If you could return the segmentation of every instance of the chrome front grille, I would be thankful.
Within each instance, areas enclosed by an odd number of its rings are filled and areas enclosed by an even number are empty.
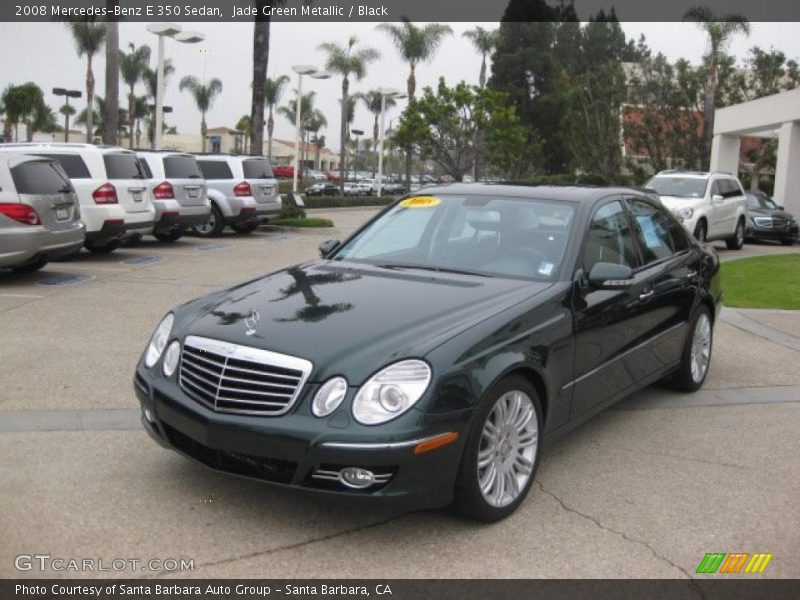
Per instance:
[[[773,228],[780,229],[786,227],[787,223],[785,219],[781,218],[777,218],[773,217],[772,222],[772,224]]]
[[[184,392],[194,400],[218,412],[253,414],[268,416],[280,415],[288,411],[296,400],[312,368],[312,363],[307,360],[260,349],[189,335],[184,342],[179,369],[179,383]]]

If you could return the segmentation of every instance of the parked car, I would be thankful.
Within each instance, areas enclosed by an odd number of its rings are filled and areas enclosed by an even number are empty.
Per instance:
[[[140,151],[136,153],[140,160],[142,169],[147,179],[155,211],[155,223],[152,234],[160,241],[169,242],[177,241],[189,227],[206,224],[211,214],[211,206],[207,196],[206,184],[195,157],[189,154],[170,151],[154,152]]]
[[[80,250],[85,240],[85,227],[79,217],[80,213],[74,188],[57,160],[4,152],[0,157],[0,269],[10,268],[15,272],[31,272],[41,269],[49,260],[72,254]]]
[[[334,171],[330,171],[326,174],[328,181],[337,182],[338,182],[341,178],[339,173]]]
[[[282,179],[293,179],[294,175],[294,167],[290,165],[274,165],[271,167],[274,177]],[[304,174],[302,170],[298,170],[298,178],[302,179]]]
[[[304,263],[198,299],[171,310],[158,325],[135,370],[135,392],[141,404],[143,424],[155,440],[217,470],[316,491],[405,502],[419,506],[452,505],[464,514],[490,522],[514,512],[530,489],[543,445],[638,389],[667,377],[679,390],[694,391],[703,385],[711,359],[713,327],[720,305],[719,260],[713,248],[697,243],[655,197],[628,188],[486,186],[456,184],[396,202],[342,243],[333,240],[320,245],[321,260]]]
[[[719,172],[694,172],[669,170],[660,172],[648,181],[644,187],[651,189],[658,193],[663,203],[682,221],[684,226],[700,241],[724,240],[731,251],[741,249],[744,243],[746,218],[745,213],[745,196],[741,184],[735,176]]]
[[[266,158],[218,154],[220,155],[198,155],[197,160],[202,173],[206,181],[208,197],[211,204],[211,216],[205,224],[193,226],[193,231],[200,236],[215,236],[221,234],[226,225],[238,233],[245,234],[252,232],[265,220],[280,213],[282,205],[277,182]]]
[[[339,186],[335,184],[327,182],[319,182],[312,184],[305,189],[304,194],[310,196],[336,196],[340,194]]]
[[[125,235],[148,235],[153,229],[155,212],[141,166],[134,152],[116,147],[71,143],[14,143],[0,145],[0,151],[28,154],[58,160],[69,178],[77,194],[80,205],[80,217],[86,227],[85,248],[94,253],[107,253],[117,249]]]
[[[349,196],[353,196],[364,195],[364,190],[355,182],[350,181],[346,181],[343,186],[344,195]]]
[[[744,236],[748,240],[769,240],[778,241],[785,245],[794,245],[798,239],[798,223],[793,215],[785,211],[783,207],[777,205],[764,191],[746,192],[747,202],[747,223]]]
[[[320,171],[312,169],[308,169],[310,170],[306,170],[304,174],[305,178],[314,180],[315,181],[327,181],[327,175]]]

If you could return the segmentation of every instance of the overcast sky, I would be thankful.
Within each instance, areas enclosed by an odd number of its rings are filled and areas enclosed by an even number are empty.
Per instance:
[[[223,92],[207,116],[208,126],[233,126],[243,114],[249,114],[252,43],[252,25],[246,23],[187,23],[184,29],[200,30],[206,34],[205,42],[191,46],[167,40],[167,56],[172,59],[177,71],[167,85],[166,103],[176,109],[167,119],[182,133],[199,132],[199,116],[189,95],[178,91],[178,82],[183,75],[217,77],[223,81]],[[85,60],[77,57],[69,34],[63,24],[39,23],[14,24],[0,23],[0,54],[3,58],[0,74],[0,90],[7,85],[33,81],[45,90],[47,103],[57,110],[64,100],[49,93],[52,87],[63,87],[85,90]],[[382,58],[369,66],[365,80],[351,82],[351,91],[363,91],[387,85],[404,89],[408,71],[385,34],[375,30],[375,24],[361,23],[272,23],[269,77],[291,73],[291,64],[323,65],[325,56],[317,49],[318,43],[330,41],[343,43],[350,34],[356,34],[362,44],[377,48]],[[451,83],[463,80],[477,84],[480,60],[461,33],[475,25],[470,23],[450,23],[455,34],[445,40],[434,61],[417,68],[418,89],[435,84],[441,74]],[[698,64],[705,48],[704,38],[693,23],[623,23],[627,37],[638,38],[643,32],[650,47],[674,60],[682,57]],[[729,50],[741,59],[752,45],[782,50],[791,58],[800,58],[800,40],[797,23],[753,23],[750,38],[738,36]],[[328,118],[327,138],[329,147],[338,149],[340,79],[316,80],[304,78],[304,91],[317,91],[316,104]],[[155,60],[155,36],[147,32],[143,23],[123,23],[120,27],[120,46],[126,49],[128,44],[153,44],[153,64]],[[372,116],[359,104],[353,128],[372,134]],[[293,125],[279,115],[276,119],[276,138],[293,139]],[[98,94],[104,95],[104,54],[96,59],[94,67]],[[290,98],[297,83],[294,78],[285,93],[282,104]],[[399,114],[400,106],[387,113],[387,124]],[[126,91],[120,90],[122,105],[127,106]],[[492,29],[498,24],[481,24]]]

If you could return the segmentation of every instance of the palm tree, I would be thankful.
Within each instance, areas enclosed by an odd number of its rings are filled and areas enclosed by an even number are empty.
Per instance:
[[[419,27],[410,22],[408,18],[404,17],[401,24],[383,23],[378,25],[378,29],[387,33],[394,43],[402,59],[409,64],[410,71],[407,81],[407,92],[409,104],[413,104],[415,98],[416,84],[415,70],[418,64],[432,60],[445,35],[452,33],[452,29],[446,25],[434,23]],[[412,157],[411,149],[406,149],[406,183],[410,184]]]
[[[268,140],[267,157],[271,164],[272,157],[272,144],[274,128],[274,123],[273,112],[280,100],[284,86],[288,83],[289,77],[285,75],[281,75],[275,79],[266,78],[264,85],[264,101],[269,111],[267,123]]]
[[[148,67],[143,70],[142,78],[145,84],[147,91],[149,97],[155,100],[157,93],[157,71]],[[165,89],[169,77],[176,71],[171,59],[165,59],[164,63],[163,72],[162,84]]]
[[[365,76],[367,64],[379,58],[379,52],[372,48],[355,48],[358,41],[356,36],[350,36],[346,45],[339,45],[335,43],[326,43],[320,44],[319,49],[327,53],[326,68],[330,72],[342,75],[341,121],[340,136],[340,191],[344,196],[346,143],[348,130],[347,111],[349,104],[348,98],[350,78],[351,74],[359,81]]]
[[[255,0],[255,8],[253,46],[253,66],[251,108],[251,152],[259,156],[263,150],[263,132],[264,128],[265,92],[269,59],[271,12],[265,9],[271,6],[282,6],[286,0]],[[269,152],[271,153],[271,144]]]
[[[478,26],[473,29],[464,32],[463,36],[471,41],[476,51],[480,54],[482,59],[479,80],[479,84],[481,88],[485,87],[486,77],[486,61],[487,57],[496,47],[499,31],[497,30],[487,30],[480,26]]]
[[[125,83],[128,87],[128,125],[129,131],[133,132],[136,109],[137,99],[135,92],[135,88],[138,82],[142,80],[149,69],[150,51],[149,46],[144,45],[136,48],[133,43],[128,43],[129,52],[125,53],[121,51],[119,59],[119,69]],[[133,149],[134,145],[133,135],[129,140],[129,147]]]
[[[710,154],[713,131],[713,126],[719,63],[725,49],[733,36],[738,33],[750,34],[750,27],[746,18],[738,14],[731,14],[719,17],[713,14],[711,10],[706,7],[693,7],[684,13],[684,20],[695,21],[701,30],[705,32],[708,38],[708,53],[705,58],[707,71],[704,93],[703,134],[703,169],[708,171],[710,164]]]
[[[318,109],[313,109],[310,115],[304,124],[304,129],[309,137],[306,142],[306,148],[307,148],[312,139],[315,146],[314,169],[318,168],[319,164],[320,148],[319,144],[320,136],[318,135],[320,129],[327,127],[327,120],[323,113]]]
[[[103,46],[106,34],[105,26],[91,21],[80,21],[76,22],[70,22],[66,24],[72,34],[76,51],[79,57],[87,56],[86,85],[87,107],[94,107],[94,96],[95,80],[92,65],[93,59]],[[87,133],[87,143],[91,143],[93,138],[94,111],[90,109],[87,113],[86,129]]]
[[[368,111],[372,113],[374,117],[373,130],[373,150],[377,155],[379,132],[379,120],[383,106],[383,95],[377,90],[372,90],[361,95],[361,98],[365,105]],[[385,107],[388,108],[395,106],[396,102],[391,96],[387,96],[385,100]],[[373,164],[373,177],[375,176],[376,164]]]
[[[238,121],[236,125],[236,130],[242,133],[244,137],[244,144],[243,153],[247,155],[248,145],[251,133],[251,117],[248,115],[243,115]]]
[[[132,110],[133,116],[128,115],[129,123],[131,124],[135,123],[135,130],[131,129],[130,134],[130,138],[133,139],[135,134],[135,147],[140,148],[140,143],[142,130],[141,128],[142,120],[151,117],[151,112],[149,106],[149,100],[147,96],[139,96],[134,98],[134,102]],[[132,111],[129,107],[129,113]]]
[[[303,133],[302,139],[305,143],[308,122],[312,117],[313,113],[317,110],[314,106],[314,99],[317,93],[312,91],[302,95],[300,104],[301,120],[300,127]],[[290,99],[286,106],[279,107],[277,110],[278,114],[282,115],[289,121],[294,124],[296,116],[297,103],[295,99]],[[301,144],[300,148],[295,149],[296,152],[303,152],[303,145]],[[304,160],[303,154],[298,154],[298,160]]]
[[[119,114],[117,107],[119,103],[119,26],[118,21],[111,19],[105,23],[106,33],[106,57],[105,80],[105,94],[108,111],[104,113],[105,129],[104,143],[110,145],[118,145],[118,132],[120,127],[118,122]],[[106,0],[106,5],[108,12],[113,14],[114,10],[119,4],[119,0]]]
[[[213,104],[216,98],[222,91],[222,82],[216,78],[211,79],[207,84],[200,83],[198,79],[193,76],[186,76],[181,79],[179,87],[180,91],[188,90],[192,95],[196,105],[201,114],[202,153],[206,151],[206,137],[207,127],[205,117],[206,114]]]

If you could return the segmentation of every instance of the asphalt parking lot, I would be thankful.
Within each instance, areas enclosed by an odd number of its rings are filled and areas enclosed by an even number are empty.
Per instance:
[[[345,237],[374,210],[345,210],[319,213],[333,219],[338,229],[278,232],[264,229],[242,238],[231,234],[212,240],[187,237],[172,246],[150,240],[103,257],[84,254],[76,261],[51,264],[39,273],[23,276],[0,273],[0,330],[2,334],[0,384],[0,577],[42,577],[42,572],[14,570],[15,556],[39,553],[66,558],[194,559],[194,571],[170,575],[204,577],[571,577],[691,577],[706,552],[773,552],[765,577],[800,577],[800,454],[797,443],[800,421],[800,316],[793,313],[726,311],[716,328],[715,351],[708,382],[699,393],[684,396],[656,386],[620,403],[567,436],[545,454],[532,493],[514,516],[491,527],[463,521],[443,511],[405,512],[323,498],[214,473],[154,444],[138,425],[138,409],[131,383],[134,365],[159,319],[174,305],[203,294],[316,256],[318,243],[330,237]],[[776,246],[748,246],[745,254],[797,251]],[[130,571],[100,575],[142,577],[155,573]],[[80,576],[69,572],[45,572],[48,577]],[[724,259],[738,254],[720,249]]]

